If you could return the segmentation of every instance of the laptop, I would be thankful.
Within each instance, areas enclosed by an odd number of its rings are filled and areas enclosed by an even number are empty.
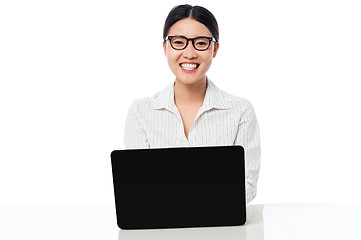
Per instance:
[[[213,146],[209,147],[193,147],[121,150],[114,150],[111,155],[117,222],[120,229],[148,229],[202,227],[229,226],[243,225],[246,221],[245,175],[244,160],[244,150],[242,146]]]

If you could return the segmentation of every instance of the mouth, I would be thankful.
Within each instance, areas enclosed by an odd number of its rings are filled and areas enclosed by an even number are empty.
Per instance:
[[[187,71],[191,71],[196,70],[199,66],[201,64],[195,63],[182,63],[180,64],[179,64],[182,69]]]

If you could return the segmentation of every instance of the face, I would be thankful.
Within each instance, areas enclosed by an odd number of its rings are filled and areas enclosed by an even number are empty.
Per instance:
[[[182,50],[176,50],[171,47],[169,39],[163,43],[164,51],[167,58],[169,67],[175,75],[177,81],[180,81],[185,84],[195,84],[200,81],[205,81],[206,73],[210,67],[213,59],[215,57],[219,47],[219,44],[212,41],[208,49],[204,51],[199,51],[195,49],[191,41],[189,41],[187,47]],[[180,35],[189,38],[193,38],[201,36],[212,37],[211,33],[205,25],[191,18],[186,18],[175,23],[169,30],[168,36]],[[194,65],[197,68],[193,69]]]

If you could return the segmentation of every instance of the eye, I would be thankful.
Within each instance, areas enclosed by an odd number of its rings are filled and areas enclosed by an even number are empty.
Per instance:
[[[181,37],[176,37],[172,38],[172,45],[177,47],[181,47],[185,45],[186,43],[186,39],[185,39]]]
[[[200,49],[206,49],[208,47],[209,43],[209,39],[205,38],[199,38],[195,40],[195,46]]]
[[[196,43],[197,45],[202,46],[207,45],[207,43],[203,41],[200,41]]]
[[[172,43],[179,45],[181,45],[185,43],[181,41],[180,41],[175,41]]]

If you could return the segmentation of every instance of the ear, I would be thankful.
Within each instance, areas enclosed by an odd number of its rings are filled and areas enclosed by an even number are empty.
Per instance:
[[[219,47],[219,43],[217,41],[214,45],[213,58],[215,57],[218,51]]]
[[[163,47],[165,56],[167,56],[166,47],[167,49],[167,42],[165,41],[163,41]]]

